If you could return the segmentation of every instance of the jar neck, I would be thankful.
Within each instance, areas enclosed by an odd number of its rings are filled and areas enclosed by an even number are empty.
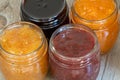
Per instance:
[[[21,6],[21,16],[22,20],[27,21],[29,21],[39,25],[42,29],[48,29],[53,28],[57,26],[58,26],[63,23],[68,16],[68,7],[66,2],[65,5],[65,6],[63,10],[57,15],[49,18],[43,19],[35,19],[26,14],[23,8]],[[49,26],[49,27],[48,28],[48,26]]]
[[[36,50],[28,54],[22,55],[14,55],[5,51],[6,50],[0,49],[1,55],[0,54],[1,59],[8,63],[8,64],[15,65],[20,65],[18,66],[23,65],[21,66],[26,65],[31,65],[36,62],[42,59],[44,55],[45,56],[46,55],[48,44],[47,46],[47,41],[45,40],[43,40],[43,42],[41,46]]]
[[[76,61],[71,59],[72,60],[65,60],[55,55],[54,54],[54,53],[50,51],[51,52],[48,52],[52,54],[49,54],[51,60],[58,65],[65,68],[70,69],[76,69],[83,68],[91,64],[93,64],[93,61],[97,63],[99,63],[100,59],[100,51],[99,50],[97,51],[93,54],[89,56],[82,58],[78,60],[76,58]]]

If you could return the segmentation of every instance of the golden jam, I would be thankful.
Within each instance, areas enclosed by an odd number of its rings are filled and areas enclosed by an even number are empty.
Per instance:
[[[1,55],[2,54],[0,58],[1,67],[0,67],[4,75],[7,80],[43,80],[45,76],[47,73],[48,68],[47,51],[48,45],[47,47],[47,42],[40,28],[36,27],[36,25],[29,23],[25,22],[21,22],[19,23],[15,23],[10,25],[1,33],[1,37],[0,42],[2,49],[0,51]]]
[[[117,5],[114,0],[75,0],[72,7],[70,14],[70,17],[73,23],[76,23],[83,24],[89,27],[94,30],[94,31],[97,35],[101,48],[102,53],[106,53],[107,52],[112,48],[115,43],[117,39],[119,30],[118,23],[118,10]]]

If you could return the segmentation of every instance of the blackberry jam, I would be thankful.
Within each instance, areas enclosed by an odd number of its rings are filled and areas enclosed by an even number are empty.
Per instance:
[[[21,19],[22,21],[26,21],[31,22],[36,24],[41,28],[42,28],[43,31],[48,39],[50,39],[50,38],[52,34],[59,26],[69,23],[68,12],[68,7],[66,1],[67,0],[23,0],[21,4]]]

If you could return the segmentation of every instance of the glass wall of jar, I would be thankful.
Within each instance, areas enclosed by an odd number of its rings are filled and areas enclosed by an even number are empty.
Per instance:
[[[92,29],[94,30],[97,35],[101,48],[102,53],[106,53],[112,48],[116,41],[119,33],[118,16],[118,8],[117,4],[115,0],[75,0],[71,9],[70,16],[72,22],[74,23],[78,23],[83,24],[88,26]]]
[[[23,21],[27,21],[32,22],[36,24],[43,29],[43,31],[48,39],[49,39],[54,31],[60,26],[64,24],[65,24],[69,23],[68,12],[68,7],[66,1],[67,0],[24,0],[26,1],[22,0],[21,9],[21,18]]]
[[[6,80],[43,80],[45,77],[47,73],[48,69],[48,57],[47,50],[48,48],[47,41],[41,29],[37,26],[33,24],[26,22],[18,22],[11,24],[6,27],[0,34],[0,68]]]
[[[62,27],[61,27],[54,32],[50,40],[49,49],[49,60],[51,73],[54,80],[96,80],[97,76],[99,72],[100,64],[100,49],[99,45],[97,41],[97,38],[95,34],[92,30],[87,27],[83,25],[69,24],[71,25],[65,25]]]

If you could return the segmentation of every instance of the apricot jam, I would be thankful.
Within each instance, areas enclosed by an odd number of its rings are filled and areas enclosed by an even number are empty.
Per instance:
[[[6,80],[43,80],[47,74],[48,68],[47,51],[48,47],[46,39],[41,29],[35,25],[31,23],[25,22],[18,22],[7,26],[1,33],[0,36],[0,43],[1,47],[0,52],[1,53],[0,58],[0,68],[2,72],[5,77]]]
[[[114,45],[117,39],[119,31],[118,18],[118,11],[117,2],[116,4],[115,0],[75,0],[71,9],[70,16],[72,22],[75,23],[83,24],[89,27],[94,30],[95,33],[97,34],[98,40],[100,44],[102,53],[104,54],[108,52]]]

